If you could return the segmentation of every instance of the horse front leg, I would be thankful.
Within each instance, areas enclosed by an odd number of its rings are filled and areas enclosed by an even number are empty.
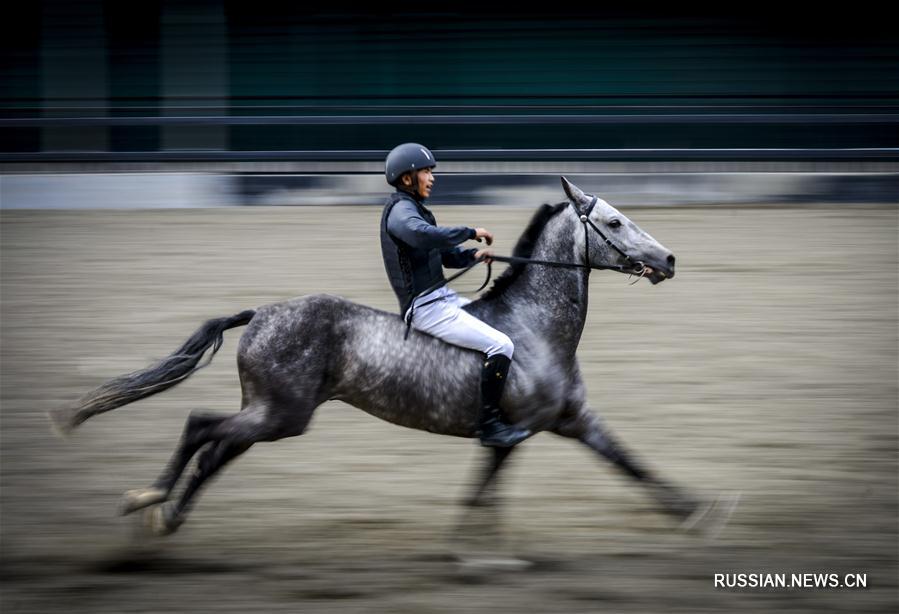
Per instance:
[[[480,569],[520,569],[528,565],[510,553],[503,553],[508,548],[504,542],[501,529],[502,521],[497,499],[494,495],[497,479],[502,468],[515,447],[501,448],[488,448],[486,461],[478,470],[471,493],[464,501],[465,509],[452,535],[452,548],[462,565]]]
[[[471,495],[465,502],[466,507],[475,507],[483,505],[487,496],[494,485],[501,468],[511,453],[515,446],[503,448],[490,448],[491,452],[490,457],[485,464],[482,471],[479,479]]]
[[[558,435],[576,439],[612,463],[620,470],[646,487],[650,495],[662,508],[667,513],[686,521],[703,507],[702,503],[679,487],[661,478],[635,458],[605,426],[595,413],[586,408],[582,408],[573,415],[562,419],[551,431]]]

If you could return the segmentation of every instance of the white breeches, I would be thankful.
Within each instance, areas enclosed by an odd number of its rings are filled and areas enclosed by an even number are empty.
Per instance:
[[[416,299],[411,327],[429,334],[455,345],[481,351],[489,357],[501,353],[511,359],[514,351],[514,345],[510,338],[504,333],[495,329],[462,309],[471,300],[460,296],[451,289],[444,286]],[[406,322],[412,309],[411,309],[405,315]],[[443,299],[424,304],[436,298]]]

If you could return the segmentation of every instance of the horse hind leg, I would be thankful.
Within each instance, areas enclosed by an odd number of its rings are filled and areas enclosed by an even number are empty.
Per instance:
[[[196,447],[195,451],[208,444],[201,454],[197,467],[178,502],[167,502],[150,510],[145,518],[146,522],[155,533],[162,535],[173,533],[185,520],[200,487],[230,461],[244,452],[255,443],[262,441],[273,441],[302,434],[305,430],[317,405],[298,406],[294,404],[280,405],[256,405],[223,419],[212,420],[198,430],[199,435],[187,436],[190,448]],[[180,474],[189,459],[176,453],[174,463]],[[162,474],[169,481],[164,484],[171,491],[177,479],[172,480],[173,473],[168,470]]]
[[[149,512],[146,523],[157,535],[167,535],[176,531],[185,520],[187,515],[194,503],[194,497],[202,486],[222,469],[227,464],[248,450],[252,444],[238,444],[228,441],[221,441],[210,444],[201,452],[195,469],[188,483],[177,502],[168,502],[155,507]]]
[[[187,419],[179,444],[164,471],[150,487],[126,491],[120,504],[119,511],[120,515],[126,515],[144,508],[166,501],[174,488],[188,463],[201,447],[208,442],[209,429],[225,420],[230,416],[226,414],[213,414],[205,412],[192,412]]]

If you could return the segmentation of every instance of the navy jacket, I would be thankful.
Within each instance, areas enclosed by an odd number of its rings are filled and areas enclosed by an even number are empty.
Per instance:
[[[446,281],[441,268],[463,268],[473,263],[476,249],[462,249],[457,245],[476,236],[476,230],[467,226],[443,227],[436,225],[436,220],[431,211],[409,193],[399,191],[389,196],[382,213],[381,228],[381,247],[386,271],[392,287],[398,299],[402,315],[406,312],[413,298],[428,288]]]

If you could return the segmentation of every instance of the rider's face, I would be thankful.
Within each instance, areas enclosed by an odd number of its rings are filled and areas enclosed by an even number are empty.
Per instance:
[[[416,171],[417,185],[418,194],[422,199],[426,199],[430,197],[431,192],[435,179],[431,168],[427,168]],[[411,188],[412,185],[412,178],[408,175],[403,177],[403,183]]]
[[[418,178],[418,189],[420,196],[425,199],[430,196],[433,185],[435,179],[431,168],[423,169],[417,172]]]

